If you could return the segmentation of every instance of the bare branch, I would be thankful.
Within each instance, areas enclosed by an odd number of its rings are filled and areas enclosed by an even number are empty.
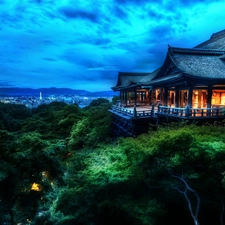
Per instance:
[[[180,176],[175,175],[171,173],[172,172],[168,170],[168,171],[171,176],[172,177],[177,179],[182,182],[185,186],[185,191],[182,191],[178,188],[172,188],[178,191],[179,193],[183,194],[185,198],[188,203],[188,207],[191,215],[194,221],[195,225],[199,225],[198,219],[200,207],[201,200],[199,196],[195,190],[189,186],[189,185],[185,179],[182,170],[182,175]],[[197,199],[197,203],[195,213],[193,212],[193,208],[190,200],[187,194],[187,191],[189,191],[195,195]]]

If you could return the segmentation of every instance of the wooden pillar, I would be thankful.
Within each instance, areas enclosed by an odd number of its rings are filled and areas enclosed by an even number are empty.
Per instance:
[[[168,96],[168,88],[166,88],[168,87],[164,88],[164,97],[163,102],[164,106],[167,106],[168,102],[167,104]]]
[[[189,87],[188,90],[188,104],[189,108],[192,108],[192,101],[193,91],[193,87]]]
[[[152,105],[153,103],[153,89],[150,90],[149,88],[149,104]]]
[[[160,88],[160,102],[162,106],[163,96],[163,88]]]
[[[137,88],[135,86],[134,91],[134,99],[135,97],[134,103],[136,106],[137,100]]]
[[[202,90],[198,90],[198,108],[201,108],[202,98]]]
[[[124,99],[124,91],[122,89],[120,92],[120,97],[121,103]]]
[[[212,92],[212,85],[209,85],[208,88],[207,103],[207,108],[211,108]]]
[[[175,93],[175,107],[179,107],[179,90],[176,86]]]
[[[125,106],[127,106],[127,90],[125,90]]]

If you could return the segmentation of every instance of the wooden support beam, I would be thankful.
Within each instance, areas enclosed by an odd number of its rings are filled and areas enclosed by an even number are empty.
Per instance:
[[[175,93],[175,107],[179,107],[179,90],[176,86]]]
[[[163,94],[164,99],[163,100],[163,105],[166,106],[167,106],[168,94],[168,89],[166,86],[163,91],[164,91]]]
[[[193,88],[191,85],[188,89],[188,104],[189,108],[192,108],[192,98],[193,92]]]
[[[212,92],[212,85],[209,85],[208,88],[207,103],[207,108],[211,108]]]

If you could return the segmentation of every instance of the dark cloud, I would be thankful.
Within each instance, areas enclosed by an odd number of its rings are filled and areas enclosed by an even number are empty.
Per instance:
[[[134,41],[126,41],[126,42],[118,44],[118,47],[125,49],[127,49],[129,51],[135,51],[137,49],[139,49],[139,51],[142,46],[138,43]]]
[[[166,16],[157,10],[152,11],[154,10],[150,10],[148,13],[149,18],[151,18],[155,19],[160,20],[164,18],[166,18],[164,17]]]
[[[22,61],[18,59],[8,59],[7,62],[13,64],[17,63],[21,63]]]
[[[66,61],[75,65],[77,65],[76,64],[84,67],[87,68],[101,67],[103,66],[103,62],[95,56],[98,54],[95,52],[92,53],[94,54],[87,54],[87,56],[84,49],[83,53],[80,49],[70,49],[65,52],[61,58]]]
[[[72,45],[80,43],[83,44],[81,43],[86,43],[90,45],[97,46],[106,46],[112,42],[113,41],[109,38],[105,38],[100,36],[100,35],[96,37],[95,35],[95,37],[88,35],[86,36],[82,36],[80,40],[78,42],[78,38],[76,41],[71,41],[67,43],[70,45]]]
[[[1,76],[0,85],[8,86],[12,83],[18,86],[65,86],[74,88],[79,87],[92,90],[101,89],[108,89],[115,85],[118,71],[128,71],[150,72],[162,65],[167,52],[168,44],[175,47],[192,47],[208,39],[212,33],[224,28],[223,22],[225,17],[223,10],[225,5],[224,0],[124,0],[100,1],[82,0],[76,1],[36,0],[16,1],[0,0],[1,29],[0,36],[1,41],[0,68]]]
[[[173,28],[167,25],[167,24],[163,24],[165,25],[158,26],[151,29],[152,37],[152,39],[160,38],[159,37],[164,39],[164,41],[166,37],[170,37],[173,33]]]
[[[42,0],[30,0],[30,3],[42,3],[44,1]]]
[[[122,19],[127,19],[128,16],[126,11],[122,8],[120,6],[116,5],[114,8],[114,12],[115,16],[116,16]]]
[[[177,2],[181,4],[179,5],[188,6],[198,3],[202,3],[206,4],[210,3],[219,2],[219,0],[176,0],[175,3]]]
[[[40,74],[38,73],[45,75],[50,72],[51,72],[51,70],[47,68],[43,68],[39,67],[41,68],[36,68],[32,70],[28,71],[29,72],[33,73],[37,73]]]
[[[112,71],[104,70],[98,71],[92,70],[94,71],[88,71],[86,74],[86,78],[84,78],[90,81],[93,81],[97,83],[99,82],[97,81],[103,82],[101,81],[110,82],[115,81],[115,80],[117,77],[118,71]]]
[[[88,40],[88,43],[91,43],[95,45],[106,45],[110,43],[111,43],[111,39],[107,38],[89,38],[92,40]]]
[[[11,15],[8,13],[2,13],[1,16],[1,22],[4,22],[2,23],[6,22],[10,23],[11,22],[13,24],[17,22],[18,20],[18,18],[16,16],[12,15]]]
[[[41,43],[45,45],[53,45],[55,43],[53,41],[49,40],[42,40]]]
[[[104,58],[109,65],[113,65],[114,66],[120,70],[127,71],[131,71],[136,68],[135,67],[137,58],[132,52],[132,54],[118,55],[109,55]]]
[[[48,57],[44,58],[41,58],[46,61],[49,61],[52,62],[50,61],[54,62],[58,60],[51,58],[46,58]]]
[[[145,3],[149,3],[149,0],[114,0],[116,4],[134,4],[141,5]],[[151,3],[157,2],[158,3],[162,2],[160,1],[162,0],[151,0]]]
[[[117,79],[118,71],[101,71],[99,74],[101,75],[101,79],[106,79],[110,81],[114,81],[115,79],[116,77]]]
[[[11,87],[14,85],[10,84],[13,82],[9,81],[0,80],[0,87]]]
[[[77,9],[69,7],[64,7],[60,10],[67,18],[74,19],[79,18],[89,20],[95,23],[97,23],[99,20],[99,15],[94,12],[91,12],[87,10],[81,9]]]

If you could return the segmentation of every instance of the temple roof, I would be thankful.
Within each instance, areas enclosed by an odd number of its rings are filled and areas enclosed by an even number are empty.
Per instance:
[[[184,77],[186,76],[190,77],[210,80],[213,79],[225,79],[225,30],[221,31],[213,34],[210,39],[193,48],[181,48],[173,47],[169,46],[166,58],[162,66],[156,70],[151,73],[141,73],[119,72],[118,77],[117,85],[111,89],[115,90],[114,91],[133,87],[138,86],[144,86],[159,85],[161,84],[166,85],[173,82],[181,82],[185,81]]]
[[[149,82],[154,78],[161,68],[161,67],[157,69],[151,73],[150,73],[142,78],[139,82],[140,83],[148,83]]]
[[[151,86],[160,84],[164,83],[162,84],[170,84],[172,82],[177,82],[182,80],[182,75],[180,72],[179,74],[171,75],[172,76],[167,76],[156,79],[153,80],[148,83],[144,84],[142,84],[143,88],[146,84],[146,86]]]
[[[171,59],[178,68],[185,73],[195,76],[207,78],[225,78],[225,62],[223,58],[225,51],[211,50],[190,49],[186,49],[170,48],[169,50]]]
[[[143,79],[149,77],[150,75],[150,73],[144,73],[128,72],[119,72],[118,75],[117,85],[114,87],[111,88],[114,90],[114,91],[122,89],[126,87],[131,87],[135,85]]]
[[[225,49],[225,29],[223,30],[213,34],[212,35],[209,40],[206,41],[196,46],[195,48],[210,49]]]

